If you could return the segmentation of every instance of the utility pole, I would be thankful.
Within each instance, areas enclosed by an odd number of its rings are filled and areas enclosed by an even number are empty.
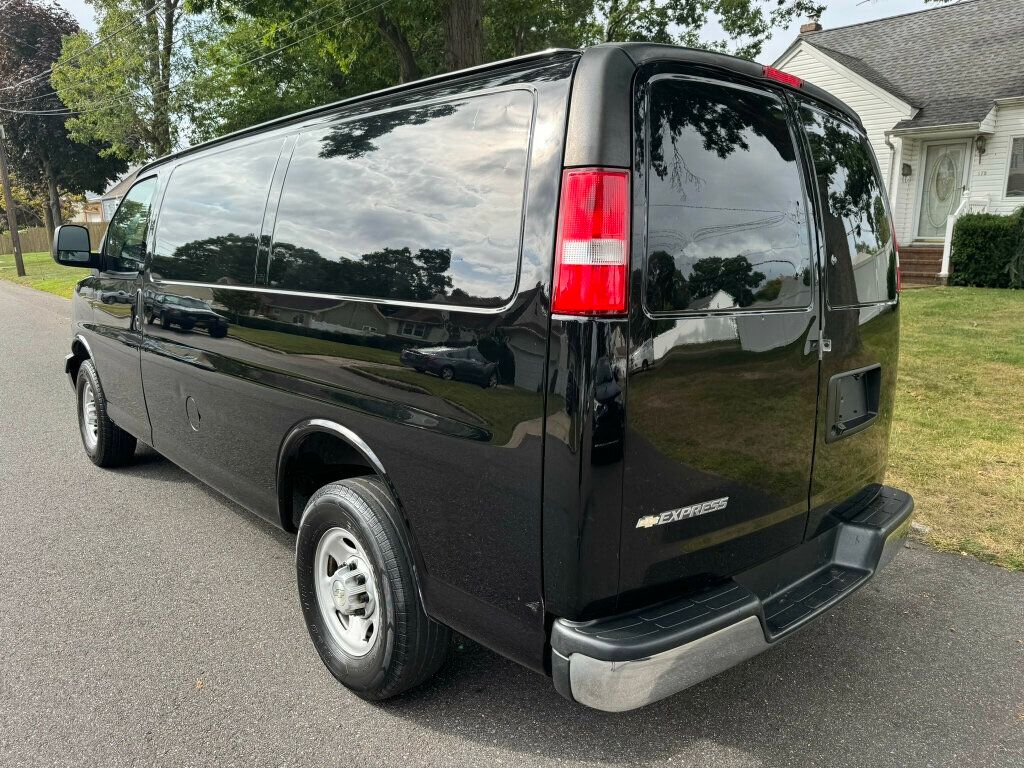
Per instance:
[[[0,125],[0,183],[2,183],[4,200],[8,222],[10,229],[17,273],[20,278],[26,275],[23,259],[12,192],[9,176],[5,142],[6,138],[4,130]]]

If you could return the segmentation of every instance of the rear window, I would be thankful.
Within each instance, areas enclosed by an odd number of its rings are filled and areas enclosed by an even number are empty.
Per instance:
[[[653,80],[650,90],[649,111],[648,190],[649,208],[645,301],[649,312],[798,308],[809,306],[811,299],[811,255],[808,214],[792,133],[783,99],[771,92],[698,79],[675,78]]]
[[[861,133],[839,118],[814,107],[803,105],[800,112],[814,161],[826,240],[827,290],[830,305],[836,307],[875,303],[896,299],[895,252],[892,233],[883,190],[869,144]]]
[[[517,279],[533,98],[527,91],[515,90],[382,112],[341,122],[300,135],[288,168],[275,227],[269,279],[274,288],[384,299],[500,307],[513,295]]]
[[[159,214],[152,269],[160,279],[213,283],[222,282],[249,285],[254,283],[259,238],[271,182],[283,140],[275,139],[251,144],[201,157],[178,166],[171,175]]]

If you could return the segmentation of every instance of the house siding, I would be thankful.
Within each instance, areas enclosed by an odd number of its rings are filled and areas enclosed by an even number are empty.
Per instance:
[[[988,198],[988,212],[1002,214],[1009,214],[1024,204],[1024,197],[1006,197],[1006,189],[1010,155],[1013,138],[1024,138],[1024,104],[1001,107],[997,108],[994,133],[988,137],[986,151],[979,162],[976,151],[973,160],[970,189],[972,199]]]
[[[856,112],[863,124],[884,176],[888,177],[890,171],[891,153],[885,142],[885,132],[889,130],[898,122],[912,116],[911,108],[899,109],[854,78],[846,74],[840,66],[834,64],[823,54],[812,52],[806,44],[801,44],[788,56],[779,61],[780,68],[800,77],[829,92],[844,102]]]

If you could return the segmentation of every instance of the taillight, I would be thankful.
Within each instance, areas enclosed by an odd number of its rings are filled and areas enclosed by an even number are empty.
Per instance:
[[[596,168],[571,168],[563,171],[556,246],[552,311],[561,314],[586,315],[620,314],[625,312],[628,281],[630,190],[628,171]]]
[[[895,261],[896,283],[896,290],[898,294],[902,289],[902,283],[900,262],[899,253],[899,245],[894,227],[891,231],[893,242]]]
[[[770,66],[765,65],[763,68],[763,76],[794,88],[801,88],[804,82],[801,78]]]

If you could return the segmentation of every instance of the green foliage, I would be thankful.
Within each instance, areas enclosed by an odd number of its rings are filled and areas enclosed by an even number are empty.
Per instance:
[[[582,47],[605,41],[651,41],[689,45],[755,57],[772,31],[797,18],[819,15],[824,5],[812,0],[487,0],[392,0],[382,7],[367,6],[365,0],[342,0],[325,6],[322,0],[192,0],[190,11],[209,13],[217,22],[192,48],[200,76],[188,114],[201,140],[308,107],[447,71],[455,61],[464,66],[510,57],[550,47]],[[701,34],[711,28],[722,30],[723,39],[709,42]],[[481,25],[468,24],[465,15],[481,14]],[[242,64],[259,55],[259,63]]]
[[[956,285],[997,288],[1024,287],[1022,280],[1024,254],[1024,208],[1008,216],[985,213],[963,215],[955,224],[951,248],[950,283]]]
[[[169,153],[178,143],[179,124],[188,110],[201,97],[195,88],[195,62],[191,47],[204,28],[202,20],[183,16],[182,0],[162,0],[154,12],[144,17],[143,12],[153,6],[152,0],[92,0],[98,19],[97,39],[112,38],[106,43],[90,48],[98,41],[85,31],[66,37],[59,63],[50,80],[64,103],[79,113],[67,122],[73,138],[80,141],[101,141],[111,145],[104,153],[133,162],[140,162]]]
[[[0,49],[0,82],[12,84],[0,93],[3,121],[8,139],[8,152],[14,172],[20,183],[15,195],[21,223],[47,224],[45,217],[49,211],[63,219],[69,203],[68,194],[79,195],[90,190],[100,190],[126,169],[122,161],[101,156],[107,146],[94,141],[80,143],[69,137],[65,105],[54,91],[47,77],[38,75],[52,67],[60,55],[63,39],[78,32],[78,25],[66,12],[57,6],[30,0],[10,0],[4,7],[4,21],[17,35],[7,35]],[[37,208],[31,215],[21,210],[27,204]]]

